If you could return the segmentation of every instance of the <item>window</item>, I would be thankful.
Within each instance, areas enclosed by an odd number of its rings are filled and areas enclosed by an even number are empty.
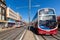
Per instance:
[[[0,8],[0,14],[1,12],[1,6]]]
[[[5,2],[5,0],[1,0],[4,2]]]
[[[49,10],[48,13],[49,14],[54,14],[54,11],[53,10]]]
[[[2,16],[2,20],[4,20],[4,16]]]
[[[53,9],[49,9],[45,11],[44,9],[43,9],[39,11],[39,15],[44,14],[55,14]]]
[[[0,1],[0,5],[1,7],[1,3]]]
[[[14,18],[15,18],[17,17],[9,13],[9,17],[10,16]]]
[[[5,12],[4,8],[2,11],[3,15]]]
[[[5,13],[5,9],[2,8],[1,11],[2,11],[2,15],[6,14]]]
[[[53,18],[53,16],[49,15],[50,16],[46,15],[48,16],[39,16],[39,19],[42,20],[52,20]]]
[[[15,22],[15,20],[9,18],[8,21],[9,22]]]
[[[1,14],[0,16],[0,21],[1,19]]]

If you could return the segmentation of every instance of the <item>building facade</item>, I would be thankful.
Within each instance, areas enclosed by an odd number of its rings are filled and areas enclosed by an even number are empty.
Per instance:
[[[0,25],[1,29],[3,26],[4,28],[7,21],[6,20],[6,5],[5,0],[0,0]]]
[[[7,7],[7,11],[6,9],[7,15],[7,25],[10,27],[14,26],[18,24],[19,24],[22,19],[20,15],[18,15],[20,14],[16,12],[11,9],[12,8]]]
[[[60,16],[57,16],[58,27],[60,28]]]

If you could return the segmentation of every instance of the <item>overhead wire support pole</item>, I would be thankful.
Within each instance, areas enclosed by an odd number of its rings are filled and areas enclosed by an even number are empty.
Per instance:
[[[30,19],[31,7],[31,0],[29,0],[29,7],[28,10],[29,8],[28,12],[29,22],[29,31],[30,29]]]

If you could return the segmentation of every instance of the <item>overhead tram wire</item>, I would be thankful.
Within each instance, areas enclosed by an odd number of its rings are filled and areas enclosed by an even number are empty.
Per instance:
[[[30,17],[31,11],[31,7],[40,7],[40,5],[37,5],[31,6],[31,0],[27,1],[29,2],[28,9],[28,17],[29,23],[28,27],[29,25],[29,31],[30,29]],[[15,9],[23,8],[27,8],[27,6],[23,6],[25,7],[18,7]],[[17,0],[15,0],[15,1],[16,1]]]

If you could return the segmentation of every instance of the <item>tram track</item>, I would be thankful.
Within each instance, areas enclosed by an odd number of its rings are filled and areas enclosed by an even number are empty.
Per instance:
[[[23,29],[13,40],[19,40],[22,35],[24,31]]]
[[[37,35],[35,30],[33,30],[35,29],[31,27],[31,30],[33,33],[35,40],[60,40],[60,31],[58,29],[58,33],[55,35]]]
[[[21,36],[21,35],[25,29],[23,27],[21,28],[16,28],[9,30],[5,30],[7,31],[0,32],[0,40],[14,40],[20,35],[19,39]]]
[[[4,39],[9,37],[10,36],[14,33],[16,33],[14,32],[18,29],[14,30],[12,30],[12,31],[6,34],[7,35],[3,37],[0,39],[4,40]]]
[[[15,39],[23,30],[22,28],[20,32],[20,29],[15,29],[17,30],[13,30],[15,31],[9,34],[9,35],[2,39],[3,40],[15,40]]]
[[[51,35],[43,35],[42,38],[43,36],[44,40],[58,40],[58,39]]]
[[[57,32],[60,34],[60,31]]]
[[[13,31],[14,31],[14,29],[9,31],[8,31],[3,34],[3,31],[1,35],[0,33],[0,39],[1,39],[5,36],[12,32]]]
[[[58,40],[60,40],[60,36],[59,38],[57,35],[51,35],[52,37]]]
[[[25,30],[20,31],[15,37],[15,38],[12,39],[15,40],[19,39],[24,31]]]
[[[13,29],[9,30],[2,31],[1,30],[0,35],[3,33],[6,33],[12,30],[15,30]]]
[[[36,40],[60,40],[60,36],[54,35],[36,35],[34,36]]]
[[[0,36],[0,40],[1,40],[7,37],[13,32],[16,30],[14,29],[1,35]]]

